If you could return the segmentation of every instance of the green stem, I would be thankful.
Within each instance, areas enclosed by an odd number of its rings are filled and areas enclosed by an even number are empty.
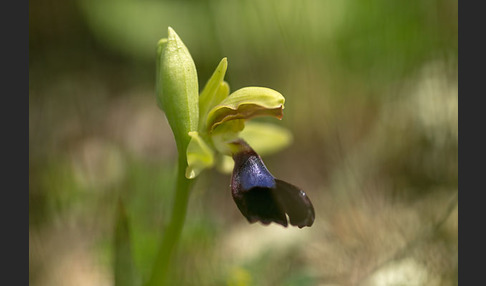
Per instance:
[[[149,286],[154,286],[165,285],[171,258],[179,240],[185,220],[190,190],[194,180],[190,180],[185,177],[185,169],[187,164],[187,160],[185,154],[179,155],[176,188],[171,217],[163,235],[149,281],[146,285]]]

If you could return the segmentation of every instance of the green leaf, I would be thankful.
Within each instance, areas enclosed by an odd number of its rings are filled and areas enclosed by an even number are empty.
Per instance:
[[[228,84],[223,81],[227,68],[227,58],[223,58],[220,62],[210,78],[206,84],[200,95],[199,100],[199,110],[200,120],[199,125],[201,131],[202,127],[206,123],[205,119],[208,111],[218,104],[228,96],[229,92],[229,88]]]
[[[115,286],[131,286],[136,285],[138,280],[136,274],[134,262],[131,250],[131,243],[129,229],[128,217],[122,201],[119,199],[116,218],[114,238],[114,245],[115,249],[114,254],[114,270]]]
[[[291,144],[293,139],[292,134],[289,130],[278,126],[273,124],[256,122],[249,121],[245,124],[245,128],[240,132],[239,136],[243,139],[260,155],[267,155],[275,153],[283,149]]]
[[[187,48],[173,29],[168,27],[168,38],[159,41],[157,51],[156,91],[158,104],[165,113],[174,135],[179,152],[185,152],[190,139],[188,133],[191,131],[197,131],[199,118],[198,89],[198,82],[196,68],[193,60]]]
[[[214,162],[214,155],[212,150],[199,135],[198,132],[189,132],[189,136],[191,137],[187,150],[187,161],[188,165],[185,174],[186,178],[191,179],[195,178],[199,173],[205,169],[213,166]]]
[[[272,116],[281,119],[283,115],[283,111],[285,99],[279,92],[268,88],[260,87],[247,87],[238,90],[231,94],[219,104],[210,110],[207,117],[207,126],[210,131],[214,130],[215,127],[225,122],[236,119],[248,119],[259,116]]]

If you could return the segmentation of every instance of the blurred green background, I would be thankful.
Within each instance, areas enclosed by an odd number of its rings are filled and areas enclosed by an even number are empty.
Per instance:
[[[226,78],[232,90],[251,85],[270,87],[287,97],[283,121],[270,121],[293,131],[294,143],[280,153],[263,158],[272,174],[303,188],[313,201],[317,219],[310,229],[285,228],[275,225],[248,224],[233,202],[229,188],[230,176],[213,170],[203,172],[193,191],[180,246],[171,266],[170,281],[178,285],[457,285],[458,253],[457,217],[458,143],[458,37],[457,0],[406,1],[368,0],[315,1],[311,0],[221,1],[45,0],[29,2],[29,277],[31,285],[114,285],[114,234],[118,200],[125,204],[134,263],[138,276],[147,277],[170,209],[176,160],[175,144],[167,121],[155,102],[155,51],[157,40],[166,36],[168,25],[175,29],[194,57],[201,89],[222,57],[227,57],[229,64]]]

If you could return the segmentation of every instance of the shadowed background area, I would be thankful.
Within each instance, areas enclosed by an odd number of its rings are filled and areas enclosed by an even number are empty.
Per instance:
[[[173,27],[189,49],[195,62],[201,89],[223,56],[228,58],[227,81],[233,91],[245,86],[271,87],[286,96],[283,121],[271,119],[264,120],[287,128],[293,133],[293,143],[282,152],[262,158],[272,174],[305,190],[315,206],[316,218],[313,227],[300,229],[275,225],[248,224],[233,201],[229,188],[230,176],[213,170],[202,173],[193,190],[180,245],[171,265],[170,280],[179,285],[457,285],[458,266],[457,201],[458,159],[457,0],[405,1],[370,0],[316,1],[307,0],[227,1],[44,0],[29,2],[29,271],[31,285],[114,285],[113,260],[118,229],[127,229],[136,277],[148,277],[171,205],[177,154],[171,130],[155,101],[155,61],[157,40],[167,36],[167,26]],[[123,201],[125,224],[115,226],[119,201]]]

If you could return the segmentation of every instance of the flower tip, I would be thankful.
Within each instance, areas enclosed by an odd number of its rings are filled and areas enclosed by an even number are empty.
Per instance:
[[[195,173],[194,169],[187,167],[189,168],[186,168],[185,178],[186,177],[188,179],[194,179],[196,176],[196,171]]]
[[[223,77],[226,72],[228,64],[227,58],[225,56],[220,62],[219,66],[221,66],[221,69],[223,73]]]
[[[163,47],[167,44],[168,40],[167,38],[163,38],[159,40],[157,44],[157,51],[160,57],[160,53],[162,52]]]
[[[216,71],[219,71],[222,75],[221,81],[222,81],[226,72],[228,64],[227,59],[225,56],[222,60],[221,58],[220,64],[219,62],[217,69],[216,67]]]
[[[179,42],[183,42],[182,41],[178,35],[173,28],[169,26],[168,29],[168,39],[170,40],[174,40]]]

